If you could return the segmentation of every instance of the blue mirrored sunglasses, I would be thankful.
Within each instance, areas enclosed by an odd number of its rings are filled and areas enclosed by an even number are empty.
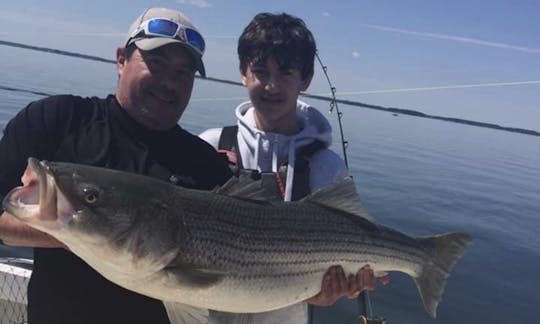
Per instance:
[[[137,38],[141,37],[142,35],[147,36],[153,36],[171,38],[179,40],[189,45],[201,55],[204,53],[205,47],[205,43],[201,34],[196,30],[167,19],[161,18],[148,19],[142,23],[135,29],[127,43],[126,46],[132,43]]]

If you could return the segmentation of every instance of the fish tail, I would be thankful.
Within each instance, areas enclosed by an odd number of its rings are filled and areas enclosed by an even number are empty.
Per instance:
[[[419,239],[423,245],[433,248],[432,256],[425,263],[420,275],[414,279],[425,307],[431,317],[435,319],[438,304],[445,287],[447,279],[453,267],[465,250],[472,242],[472,238],[468,234],[462,233],[450,233],[423,238]]]

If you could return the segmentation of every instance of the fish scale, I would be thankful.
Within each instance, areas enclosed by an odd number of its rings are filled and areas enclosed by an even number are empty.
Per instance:
[[[415,269],[411,265],[426,257],[426,253],[420,249],[415,239],[409,239],[410,249],[405,253],[395,253],[396,249],[387,241],[381,241],[379,246],[375,236],[371,236],[365,231],[362,236],[350,229],[351,221],[346,224],[338,219],[330,213],[327,217],[321,216],[317,217],[319,225],[303,226],[303,222],[310,222],[312,213],[296,214],[295,218],[278,216],[284,212],[277,210],[275,215],[264,214],[254,218],[248,207],[244,209],[249,211],[235,218],[226,218],[226,222],[220,222],[219,216],[212,222],[208,221],[209,216],[201,218],[185,219],[186,223],[191,230],[191,235],[202,240],[199,244],[193,243],[194,248],[199,246],[200,250],[191,253],[200,257],[199,261],[204,265],[218,264],[227,273],[243,273],[247,276],[261,272],[266,274],[257,277],[279,278],[284,275],[297,276],[306,272],[311,273],[315,265],[321,277],[329,265],[339,264],[355,269],[369,263],[375,267],[389,259],[399,260],[409,265],[403,269]],[[226,259],[217,260],[204,252],[215,246],[220,246],[223,254],[228,255]],[[267,228],[269,223],[281,229],[271,233]],[[285,214],[298,210],[297,206],[290,206]],[[227,208],[236,209],[239,207],[228,203]],[[280,226],[276,226],[272,219],[278,218]],[[334,235],[333,239],[323,238],[330,233]],[[241,275],[233,275],[233,277],[242,279]],[[264,240],[259,233],[266,233]],[[302,241],[301,245],[290,245]],[[344,224],[344,226],[335,226],[335,224]],[[339,229],[328,230],[332,227]],[[387,236],[393,231],[389,230]],[[372,243],[367,245],[367,240]],[[401,246],[401,252],[405,251]],[[206,255],[207,260],[203,260]]]

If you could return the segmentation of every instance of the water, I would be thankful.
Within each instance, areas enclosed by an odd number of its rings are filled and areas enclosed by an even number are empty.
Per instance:
[[[384,317],[391,323],[538,323],[536,308],[540,303],[534,276],[540,272],[540,239],[538,235],[540,206],[540,138],[463,125],[385,113],[341,105],[344,116],[344,128],[349,145],[348,152],[350,169],[366,208],[380,223],[416,236],[455,231],[466,231],[474,237],[474,244],[455,267],[438,310],[438,320],[433,322],[425,313],[412,279],[398,273],[391,273],[391,283],[371,294],[376,314]],[[12,48],[0,47],[0,64],[3,74],[0,85],[52,93],[70,93],[102,96],[114,91],[116,80],[114,65],[93,62]],[[192,103],[180,123],[195,134],[206,128],[234,123],[233,108],[246,95],[242,88],[198,80]],[[318,312],[320,323],[358,323],[356,301],[343,299],[330,309]],[[40,96],[0,90],[0,128],[20,109]],[[326,111],[327,103],[308,100]],[[201,100],[208,97],[217,98],[235,97],[237,99]],[[29,253],[11,249],[0,253]],[[336,115],[329,115],[336,130]],[[341,147],[337,141],[333,149],[341,153]]]

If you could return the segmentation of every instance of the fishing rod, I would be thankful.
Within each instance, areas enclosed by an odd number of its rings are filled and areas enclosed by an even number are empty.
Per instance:
[[[342,143],[343,157],[346,165],[348,169],[347,151],[348,143],[344,136],[343,124],[342,123],[343,113],[339,109],[336,97],[336,89],[333,85],[327,72],[328,68],[323,63],[317,51],[316,53],[316,57],[322,69],[331,90],[330,112],[331,114],[335,108],[337,114],[341,143]],[[357,296],[357,301],[359,313],[359,319],[361,324],[386,324],[386,319],[379,317],[373,315],[373,311],[372,302],[368,291],[364,290]]]
[[[335,108],[337,115],[341,141],[342,145],[342,149],[344,161],[347,168],[348,168],[348,162],[347,153],[348,141],[344,137],[342,121],[343,114],[339,110],[335,94],[336,93],[336,89],[331,82],[331,81],[327,72],[327,66],[323,64],[318,52],[316,52],[315,55],[322,69],[327,81],[331,91],[330,112],[331,114]]]

